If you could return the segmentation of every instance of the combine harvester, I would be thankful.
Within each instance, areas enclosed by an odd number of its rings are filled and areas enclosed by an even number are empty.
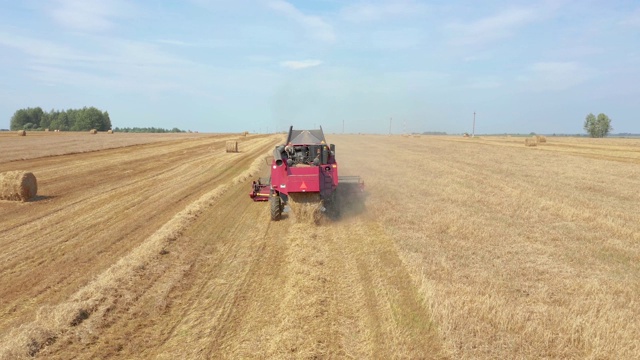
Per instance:
[[[324,213],[334,220],[340,216],[342,202],[358,203],[362,204],[363,200],[364,183],[359,176],[338,176],[338,165],[336,161],[334,144],[327,145],[322,128],[318,130],[294,130],[291,125],[285,145],[276,146],[271,163],[271,175],[269,179],[261,178],[253,182],[252,189],[250,196],[254,201],[269,201],[272,221],[280,220],[286,204],[295,212],[297,217],[309,216],[317,223]]]

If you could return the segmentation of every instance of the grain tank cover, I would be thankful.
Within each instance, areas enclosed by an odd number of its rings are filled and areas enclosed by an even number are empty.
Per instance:
[[[293,130],[293,127],[291,125],[289,132],[287,140],[287,144],[291,143],[295,145],[308,145],[326,143],[323,131],[321,126],[319,130]]]

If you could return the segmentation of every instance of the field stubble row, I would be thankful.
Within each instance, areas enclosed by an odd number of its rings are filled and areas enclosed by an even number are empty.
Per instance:
[[[318,228],[290,216],[277,224],[268,220],[268,207],[249,202],[245,171],[254,172],[260,156],[281,138],[252,139],[244,154],[223,154],[225,137],[194,139],[74,155],[72,163],[51,159],[31,159],[31,165],[42,169],[45,198],[33,204],[0,204],[8,239],[0,273],[10,286],[3,293],[1,332],[12,334],[2,339],[4,348],[22,345],[47,329],[56,336],[51,344],[38,343],[42,355],[51,358],[155,357],[160,358],[269,357],[442,358],[639,358],[636,340],[640,334],[639,275],[640,216],[637,212],[639,169],[630,159],[638,147],[632,144],[584,139],[562,139],[563,146],[553,147],[554,140],[535,149],[512,145],[510,139],[462,139],[447,137],[328,136],[336,144],[342,175],[360,174],[367,182],[367,211]],[[18,162],[0,163],[0,169],[14,170]],[[207,190],[225,184],[225,192],[212,194]],[[33,205],[42,206],[41,215],[29,210]],[[110,188],[104,197],[94,186]],[[114,167],[127,177],[109,175]],[[171,223],[186,223],[175,232]],[[80,220],[68,223],[66,217],[80,216]],[[91,164],[100,164],[101,171],[91,169]],[[199,200],[209,205],[199,210]],[[73,274],[59,269],[77,269]]]
[[[640,199],[640,169],[637,162],[627,161],[637,156],[640,140],[612,139],[597,141],[590,139],[562,139],[559,147],[551,137],[542,150],[513,146],[511,139],[462,139],[446,137],[409,138],[364,136],[337,138],[343,161],[349,161],[349,170],[364,176],[370,193],[369,208],[393,238],[415,282],[420,285],[424,303],[430,310],[451,355],[455,358],[638,358],[640,353],[637,340],[640,336],[640,214],[636,209]],[[581,150],[567,153],[564,149],[569,147]],[[376,161],[369,161],[374,153]]]
[[[0,170],[31,169],[38,176],[40,199],[28,203],[0,202],[0,245],[4,250],[0,257],[0,276],[3,280],[0,296],[3,300],[0,309],[0,331],[19,349],[33,333],[41,333],[37,348],[45,346],[47,339],[59,337],[59,329],[75,311],[80,317],[98,310],[101,303],[117,300],[117,296],[108,294],[109,281],[127,282],[128,276],[113,276],[107,271],[122,262],[156,237],[164,238],[178,236],[174,233],[195,211],[187,206],[201,206],[196,201],[251,168],[247,166],[275,143],[275,137],[258,137],[244,143],[241,154],[226,154],[224,148],[228,136],[206,136],[194,139],[177,138],[171,141],[86,153],[1,163]],[[3,346],[5,356],[11,357],[13,345]],[[187,213],[180,215],[180,210],[186,207]],[[137,259],[143,267],[146,259]]]

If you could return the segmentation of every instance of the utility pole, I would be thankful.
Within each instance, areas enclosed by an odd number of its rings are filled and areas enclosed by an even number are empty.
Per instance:
[[[391,135],[392,121],[392,117],[390,118],[389,131],[389,135]]]
[[[473,116],[474,114],[473,118],[473,122],[472,135],[473,138],[475,135],[475,122],[476,112],[474,111]]]

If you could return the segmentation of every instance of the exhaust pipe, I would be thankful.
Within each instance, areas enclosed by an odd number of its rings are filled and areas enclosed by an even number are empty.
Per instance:
[[[274,159],[277,166],[280,166],[284,163],[283,158],[284,147],[282,146],[278,146],[274,149],[273,156],[274,154]]]

